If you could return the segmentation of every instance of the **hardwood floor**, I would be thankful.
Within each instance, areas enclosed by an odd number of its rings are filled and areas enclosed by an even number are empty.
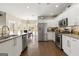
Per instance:
[[[27,41],[30,42],[28,44],[28,48],[23,52],[22,52],[21,56],[64,56],[65,55],[58,47],[57,48],[53,42],[40,42],[32,40]]]

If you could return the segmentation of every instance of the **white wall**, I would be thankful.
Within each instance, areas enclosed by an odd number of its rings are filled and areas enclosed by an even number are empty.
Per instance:
[[[56,20],[58,24],[58,21],[62,19],[67,17],[68,19],[68,24],[69,26],[74,25],[74,24],[79,25],[79,4],[73,4],[69,9],[65,9],[67,10],[65,11],[53,20]]]
[[[49,19],[51,18],[47,19],[41,20],[38,20],[38,23],[47,23],[47,27],[57,27],[58,25],[57,20],[54,20],[54,18]]]

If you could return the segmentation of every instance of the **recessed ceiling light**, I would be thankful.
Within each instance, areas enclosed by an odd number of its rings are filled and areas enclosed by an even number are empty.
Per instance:
[[[26,8],[30,8],[28,5]]]
[[[60,6],[58,5],[55,6],[56,8]]]

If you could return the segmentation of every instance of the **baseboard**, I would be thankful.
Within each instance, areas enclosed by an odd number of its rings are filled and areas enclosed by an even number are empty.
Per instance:
[[[55,42],[52,40],[47,40],[45,41],[37,41],[40,42]]]
[[[64,51],[62,48],[62,52],[63,51],[65,55],[63,56],[68,56]]]
[[[40,42],[49,42],[47,41],[37,41]]]

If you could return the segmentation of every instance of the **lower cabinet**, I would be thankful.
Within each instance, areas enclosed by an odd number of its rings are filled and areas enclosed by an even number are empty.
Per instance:
[[[11,40],[8,41],[0,43],[0,56],[9,56],[13,55],[13,50],[14,52],[13,45],[13,41]]]
[[[13,52],[12,51],[13,55],[11,56],[18,56],[19,55],[18,50],[19,48],[18,47],[17,38],[12,39],[13,41],[13,48],[12,46],[13,50],[12,48]],[[17,48],[18,48],[18,49],[17,50]]]
[[[47,37],[48,35],[47,39],[49,40],[53,40],[52,36],[52,32],[47,32]]]
[[[52,38],[55,43],[55,32],[52,32]]]
[[[0,43],[0,55],[3,56],[1,55],[6,56],[19,56],[21,54],[22,50],[22,36],[18,36],[20,37],[14,38],[12,39],[2,43]]]
[[[64,36],[62,36],[62,47],[64,51],[67,55],[70,55],[71,53],[71,44],[70,37]]]
[[[21,54],[22,50],[22,36],[20,36],[18,37],[13,39],[13,49],[11,49],[15,52],[13,52],[13,56],[19,56]]]
[[[47,35],[48,36],[47,39],[49,40],[53,40],[55,43],[55,32],[48,32]]]
[[[62,46],[63,50],[67,55],[72,56],[79,56],[79,51],[78,53],[79,47],[79,39],[78,39],[71,37],[63,35],[62,36]]]
[[[79,39],[71,38],[72,39],[71,42],[71,56],[79,56],[79,51],[78,53],[79,47]]]
[[[19,37],[15,39],[17,39],[17,51],[18,55],[20,55],[22,51],[22,36]]]

